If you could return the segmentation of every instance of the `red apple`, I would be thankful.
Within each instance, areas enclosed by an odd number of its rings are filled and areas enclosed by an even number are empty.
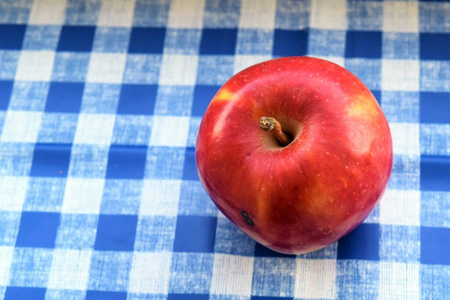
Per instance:
[[[354,75],[342,67],[321,59],[306,57],[287,57],[272,60],[252,66],[235,75],[224,84],[212,100],[200,125],[196,146],[196,162],[201,182],[211,198],[225,216],[256,241],[273,250],[284,253],[295,254],[310,252],[324,247],[336,241],[360,224],[374,208],[384,192],[391,172],[393,156],[392,140],[388,123],[378,103],[367,87]],[[287,141],[283,142],[282,131],[287,135]]]

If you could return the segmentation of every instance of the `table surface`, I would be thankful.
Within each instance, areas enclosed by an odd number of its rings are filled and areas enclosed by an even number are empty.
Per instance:
[[[450,277],[450,1],[428,2],[239,0],[153,0],[110,1],[90,0],[0,0],[0,298],[9,299],[338,299],[449,299]],[[342,65],[361,78],[377,98],[390,124],[394,143],[394,161],[391,179],[382,201],[361,226],[338,242],[320,251],[300,256],[279,255],[257,244],[237,229],[215,208],[199,182],[194,161],[195,138],[202,116],[211,98],[222,84],[235,73],[252,64],[272,58],[292,55],[310,55],[324,58]]]

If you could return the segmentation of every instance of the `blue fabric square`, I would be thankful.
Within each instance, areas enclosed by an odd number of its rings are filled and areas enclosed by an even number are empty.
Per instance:
[[[217,208],[211,200],[199,181],[181,181],[181,187],[180,196],[178,206],[178,214],[185,215],[217,216]]]
[[[23,211],[21,217],[20,226],[16,242],[16,247],[31,247],[50,248],[54,248],[56,235],[60,220],[60,215],[57,213],[33,212],[27,212]]]
[[[379,260],[379,245],[380,231],[379,224],[373,224],[363,223],[357,227],[352,231],[338,241],[338,246],[337,259],[348,259],[371,260]]]
[[[199,181],[199,179],[196,165],[195,160],[195,148],[189,147],[186,148],[185,156],[183,172],[183,178],[184,180],[188,180]]]
[[[20,52],[19,51],[15,51],[3,50],[0,49],[0,65],[2,66],[0,69],[0,80],[14,80],[15,78],[16,70],[20,54]]]
[[[410,226],[388,225],[383,224],[381,227],[381,236],[379,250],[381,261],[389,261],[402,262],[406,263],[411,262],[417,263],[420,259],[420,228],[415,226]]]
[[[39,111],[43,111],[47,97],[50,84],[46,82],[20,81],[15,80],[9,105],[9,109],[14,110]]]
[[[169,293],[168,296],[167,300],[208,300],[209,298],[209,294],[175,294]]]
[[[123,79],[123,83],[130,84],[157,84],[159,81],[160,70],[162,58],[162,55],[150,54],[127,54],[127,60],[124,73]]]
[[[50,112],[78,113],[80,110],[82,98],[84,87],[84,83],[62,82],[51,82],[46,104],[45,111]]]
[[[136,0],[134,14],[133,22],[133,26],[140,27],[138,26],[147,27],[163,27],[167,26],[170,4],[169,0],[152,1],[144,0]]]
[[[45,50],[54,51],[57,46],[61,30],[61,26],[48,25],[48,26],[39,25],[39,26],[28,25],[25,34],[23,45],[23,50]]]
[[[235,53],[236,45],[237,33],[237,29],[203,29],[201,41],[200,46],[200,53],[208,55],[227,54],[231,55]]]
[[[40,130],[39,129],[38,142],[41,143],[55,143],[68,144],[72,143],[74,138],[77,124],[78,120],[78,114],[56,113],[45,113],[42,118]]]
[[[61,214],[61,221],[58,230],[55,243],[56,248],[73,249],[92,249],[94,246],[97,229],[98,219],[98,215],[86,214]]]
[[[233,1],[211,0],[206,0],[205,7],[203,25],[206,28],[234,28],[238,27],[240,17],[241,1],[231,0]]]
[[[197,75],[196,84],[201,85],[212,85],[221,86],[232,76],[234,72],[233,68],[234,64],[234,57],[225,55],[201,55],[199,59]]]
[[[208,294],[213,275],[214,254],[210,253],[206,254],[192,253],[173,253],[172,256],[170,277],[169,284],[169,299],[170,297],[170,293],[187,294]],[[194,299],[200,299],[199,297]]]
[[[37,143],[35,146],[32,168],[31,169],[30,176],[41,177],[66,177],[70,160],[71,150],[71,145],[67,144],[45,144]]]
[[[306,29],[302,30],[288,30],[276,29],[274,33],[273,52],[273,56],[299,56],[307,54],[308,44],[308,32]]]
[[[147,148],[143,146],[127,146],[111,145],[108,158],[108,163],[106,175],[106,178],[118,179],[122,178],[127,179],[142,179],[144,175]]]
[[[17,0],[12,2],[6,1],[0,1],[0,22],[3,23],[21,24],[25,23],[29,20],[29,16],[33,3],[28,0]],[[0,295],[2,295],[1,293],[0,291]]]
[[[53,249],[35,248],[21,247],[17,247],[14,249],[12,261],[9,272],[10,275],[9,280],[9,286],[36,287],[45,287],[48,282],[51,270],[53,257]]]
[[[426,192],[421,192],[420,223],[422,226],[435,227],[450,227],[450,221],[448,217],[450,214],[450,193],[444,192],[428,192],[424,191]]]
[[[423,227],[423,225],[420,229],[420,234],[421,238],[420,242],[421,252],[421,257],[420,259],[422,263],[427,264],[450,265],[450,228],[428,227]]]
[[[450,34],[446,33],[420,33],[420,58],[427,60],[450,60]]]
[[[130,28],[106,27],[97,27],[93,44],[93,51],[98,52],[119,53],[123,53],[127,52],[128,45],[130,34]]]
[[[371,92],[375,98],[379,105],[381,105],[381,99],[382,101],[381,95],[381,91],[377,90],[371,90]]]
[[[254,261],[252,291],[253,299],[291,299],[294,294],[296,267],[295,255],[291,258],[265,258],[257,257]],[[292,296],[289,298],[279,298],[279,296]]]
[[[382,30],[383,24],[383,3],[379,2],[371,1],[358,1],[350,0],[347,7],[348,21],[348,30]]]
[[[272,51],[273,43],[273,30],[255,29],[240,29],[238,33],[237,41],[236,54],[265,55],[271,55]]]
[[[57,52],[55,56],[55,60],[53,69],[52,74],[52,80],[55,81],[84,82],[86,79],[88,69],[90,57],[90,53],[76,52]]]
[[[140,216],[138,223],[134,251],[149,251],[153,252],[172,251],[174,242],[176,222],[176,217],[158,216]]]
[[[381,47],[382,43],[382,33],[377,31],[347,31],[346,38],[346,43],[345,56],[349,58],[359,57],[360,58],[381,58],[382,51]]]
[[[2,162],[0,165],[0,175],[5,176],[28,176],[32,165],[32,161],[33,155],[34,145],[32,144],[0,143],[0,161]]]
[[[11,50],[20,50],[22,47],[23,40],[25,33],[26,25],[1,24],[0,25],[0,49]]]
[[[16,212],[0,211],[0,246],[14,246],[16,241],[16,237],[19,229],[20,219],[21,216],[20,212]]]
[[[420,189],[423,191],[450,191],[450,156],[436,156],[422,155],[420,163]]]
[[[23,208],[24,211],[60,212],[61,206],[63,201],[66,182],[66,178],[57,178],[35,177],[31,177],[28,182],[27,192]]]
[[[420,123],[443,123],[450,124],[450,92],[447,93],[443,92],[420,92]]]
[[[122,252],[100,251],[94,251],[92,255],[89,273],[90,275],[87,290],[108,291],[127,291],[130,272],[132,266],[133,256],[133,252]]]
[[[152,123],[152,116],[138,115],[117,115],[116,117],[112,140],[112,144],[129,145],[142,145],[140,146],[148,145],[150,140]]]
[[[159,116],[163,115],[176,116],[189,116],[192,104],[194,88],[191,86],[174,86],[170,85],[168,86],[159,86],[157,94],[155,107],[154,114]]]
[[[166,35],[166,28],[154,28],[150,27],[146,28],[142,27],[133,27],[131,33],[128,51],[130,53],[156,53],[161,54],[163,51],[165,35]]]
[[[69,171],[69,175],[73,177],[90,178],[104,178],[106,173],[107,164],[109,147],[108,146],[88,145],[73,145]]]
[[[177,147],[161,147],[155,146],[148,148],[147,158],[145,166],[145,178],[150,179],[182,179],[183,173],[184,160],[185,148]]]
[[[92,50],[93,41],[95,32],[95,27],[91,26],[62,26],[59,42],[57,48],[58,51],[89,52]]]
[[[380,277],[380,271],[379,262],[364,261],[356,260],[338,260],[336,266],[336,275],[337,291],[336,299],[379,299]]]
[[[36,300],[40,300],[40,299],[44,300],[45,298],[46,288],[19,287],[7,286],[5,294],[5,300],[27,300],[31,299]]]
[[[419,35],[412,33],[398,33],[384,32],[383,35],[382,50],[383,54],[383,58],[396,59],[419,59]]]
[[[280,29],[288,29],[292,30],[303,29],[308,27],[310,23],[310,1],[300,1],[282,0],[278,0],[277,3],[276,11],[275,28]]]
[[[201,36],[201,30],[197,29],[174,29],[168,28],[166,33],[164,47],[164,53],[171,54],[187,54],[193,55],[198,54]]]
[[[122,84],[121,89],[120,98],[117,112],[120,114],[139,114],[149,115],[153,114],[155,104],[156,100],[157,86],[155,85],[140,85]]]
[[[102,214],[128,214],[137,215],[139,212],[139,207],[141,198],[141,194],[143,182],[139,180],[112,180],[110,179],[105,181],[101,206],[100,210]]]
[[[330,30],[314,29],[310,29],[309,33],[308,54],[312,55],[323,56],[333,56],[340,57],[344,56],[345,48],[345,38],[346,32],[342,30]]]
[[[391,176],[388,184],[388,188],[396,189],[411,190],[420,190],[420,186],[421,182],[420,177],[421,170],[420,161],[420,156],[416,155],[398,155],[394,154],[393,164],[392,169]]]
[[[94,249],[108,251],[133,251],[136,232],[137,219],[137,215],[105,215],[101,214],[99,217],[95,244]]]
[[[276,257],[293,258],[296,256],[294,255],[290,255],[277,252],[274,251],[258,243],[256,243],[255,246],[255,251],[254,253],[255,257]]]
[[[208,106],[220,88],[220,86],[210,85],[196,85],[194,91],[194,96],[192,108],[192,115],[195,116],[203,117],[204,113],[205,113]]]
[[[7,109],[9,104],[12,91],[13,83],[13,81],[0,81],[0,110],[5,110]]]
[[[97,25],[98,18],[101,7],[101,2],[97,0],[68,0],[67,5],[65,11],[65,24],[76,25]]]
[[[372,59],[354,58],[352,59],[345,59],[345,68],[346,68],[355,75],[371,90],[381,90],[381,59]]]
[[[179,215],[177,219],[174,247],[174,252],[214,252],[215,236],[216,230],[217,218],[213,217],[193,216],[183,216]]]
[[[86,83],[85,85],[84,92],[81,109],[81,112],[86,113],[101,113],[112,114],[116,113],[119,100],[121,85],[117,84]]]
[[[127,298],[127,293],[125,292],[116,292],[102,291],[98,291],[88,290],[86,293],[86,300],[126,300]]]

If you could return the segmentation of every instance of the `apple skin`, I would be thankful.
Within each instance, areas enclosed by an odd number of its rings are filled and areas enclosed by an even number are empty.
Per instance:
[[[201,122],[196,143],[196,162],[200,179],[209,196],[224,215],[254,240],[275,251],[290,254],[299,254],[314,251],[333,243],[359,225],[375,207],[384,192],[390,176],[393,158],[392,138],[387,120],[372,93],[356,76],[338,65],[321,59],[308,57],[285,57],[264,62],[250,67],[233,76],[220,89],[211,102]],[[281,123],[282,130],[294,139],[285,147],[280,146],[272,132],[263,131],[258,125],[261,116],[273,117]]]

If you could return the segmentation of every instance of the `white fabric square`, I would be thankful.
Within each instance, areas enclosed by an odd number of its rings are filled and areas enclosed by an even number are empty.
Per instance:
[[[6,142],[13,142],[36,143],[41,124],[42,118],[42,112],[22,111],[14,111],[8,110],[5,121],[1,137],[1,141]]]
[[[235,74],[255,64],[266,61],[271,59],[273,58],[269,55],[235,55],[234,66],[234,74]]]
[[[196,81],[197,72],[198,64],[198,56],[192,55],[163,55],[163,57],[159,81],[160,85],[194,85]]]
[[[8,286],[9,274],[10,268],[12,261],[13,257],[14,247],[0,246],[0,286]]]
[[[81,214],[99,214],[105,181],[104,179],[99,179],[91,178],[87,179],[79,178],[73,178],[69,177],[67,180],[62,208],[62,213]]]
[[[295,287],[294,298],[311,299],[322,298],[333,299],[336,297],[336,260],[328,259],[297,259]]]
[[[168,26],[170,28],[202,28],[205,3],[205,0],[192,0],[188,1],[184,0],[172,0],[171,3],[169,15]]]
[[[420,155],[420,139],[419,135],[420,133],[420,129],[419,124],[415,123],[391,123],[389,124],[392,136],[394,154]]]
[[[154,116],[153,121],[152,132],[151,136],[150,145],[159,146],[171,146],[186,147],[187,139],[189,131],[189,117],[163,116]]]
[[[410,264],[394,262],[388,262],[380,261],[380,275],[379,298],[382,299],[406,299],[410,300],[415,299],[420,299],[420,286],[419,275],[420,268],[419,264]]]
[[[48,287],[52,289],[84,290],[86,289],[89,276],[89,270],[92,252],[93,251],[81,250],[74,250],[54,249],[52,267],[49,280]]]
[[[16,80],[31,81],[50,81],[55,57],[55,52],[51,51],[21,51],[15,78]]]
[[[129,285],[129,292],[134,293],[168,294],[168,286],[170,273],[171,259],[171,253],[135,252],[133,257],[133,261]]]
[[[380,223],[383,224],[412,226],[420,226],[420,191],[408,190],[395,190],[387,189],[380,202]]]
[[[394,1],[396,2],[384,2],[384,10],[383,31],[394,32],[398,32],[419,33],[419,15],[418,2]]]
[[[224,254],[217,254],[216,252],[213,269],[213,276],[211,286],[211,293],[214,294],[234,295],[245,296],[250,296],[251,292],[254,257],[237,256]]]
[[[35,0],[31,11],[28,23],[31,25],[62,25],[65,20],[65,12],[67,4],[65,0]]]
[[[112,53],[92,53],[91,55],[88,72],[87,78],[87,82],[110,83],[121,83],[123,76],[126,60],[126,54]]]
[[[79,117],[75,136],[74,143],[79,144],[87,144],[106,145],[110,144],[113,133],[114,126],[115,122],[115,115],[103,114],[80,114]]]
[[[402,60],[382,59],[382,89],[389,91],[419,91],[420,66],[419,61],[415,60]]]
[[[135,4],[135,0],[103,0],[101,6],[98,22],[98,26],[109,26],[124,27],[128,27],[132,26]]]
[[[142,192],[140,210],[140,215],[152,215],[173,216],[177,216],[179,197],[180,197],[181,181],[179,180],[145,180]]]
[[[312,28],[324,29],[341,30],[347,30],[347,5],[346,0],[335,0],[331,1],[327,0],[312,0],[311,9],[311,18],[310,23]]]
[[[241,5],[240,28],[255,28],[274,29],[275,25],[276,0],[243,0]]]
[[[29,177],[14,177],[7,176],[3,177],[0,177],[0,211],[14,211],[18,212],[22,211],[22,207],[25,200],[27,190],[28,180]]]

